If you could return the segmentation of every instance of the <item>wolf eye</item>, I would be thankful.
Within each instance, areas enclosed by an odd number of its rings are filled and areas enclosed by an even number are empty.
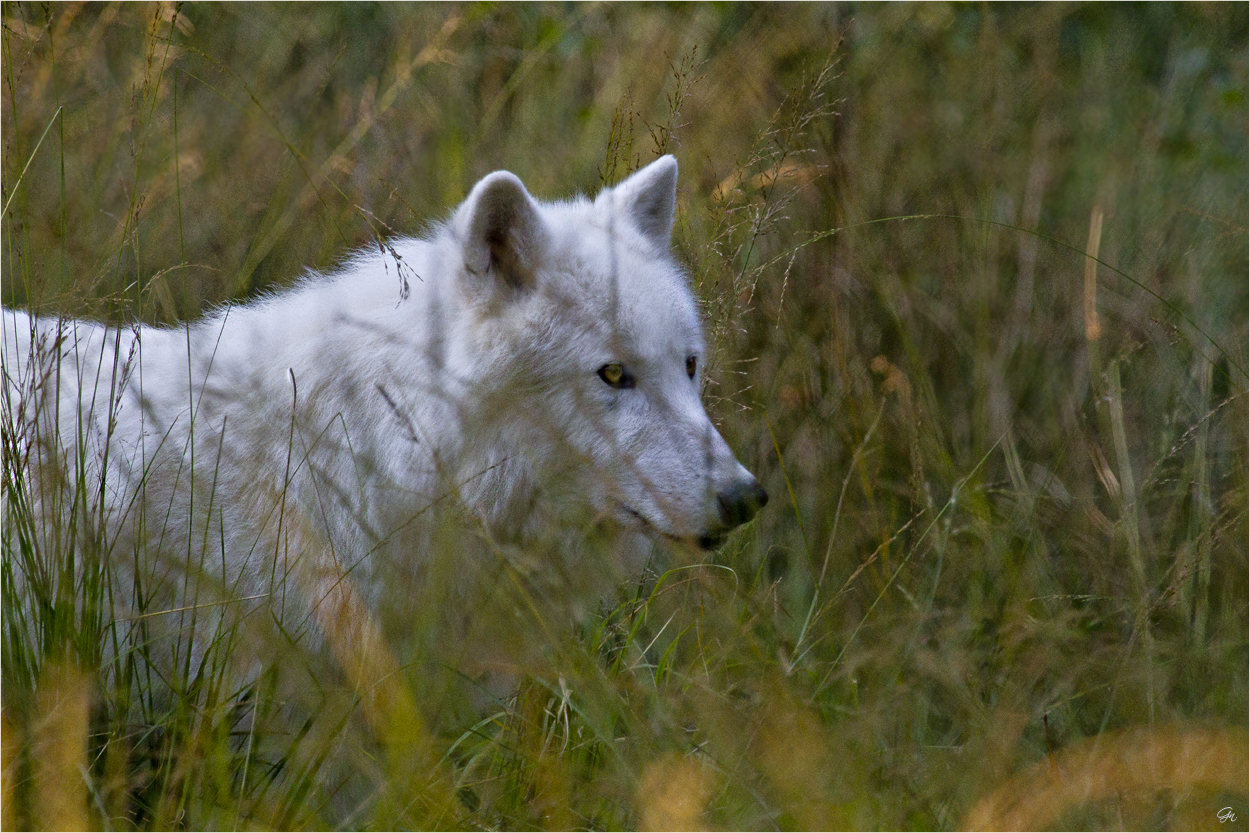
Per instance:
[[[617,361],[603,365],[597,372],[600,378],[613,389],[624,389],[633,388],[635,383],[634,377],[626,371],[623,365]]]
[[[697,366],[697,357],[693,355],[686,357],[686,370],[688,377],[692,379],[695,377]]]

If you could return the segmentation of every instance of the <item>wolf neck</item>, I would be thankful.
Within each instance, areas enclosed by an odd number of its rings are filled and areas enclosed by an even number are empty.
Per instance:
[[[389,253],[358,258],[334,276],[312,278],[287,292],[220,310],[186,328],[141,328],[143,372],[169,379],[167,404],[156,413],[182,414],[170,425],[146,424],[144,432],[175,432],[163,446],[168,449],[213,442],[214,432],[245,433],[252,458],[238,466],[272,482],[270,492],[283,493],[284,471],[296,472],[292,498],[308,502],[308,509],[334,514],[339,525],[356,526],[368,537],[384,537],[430,507],[464,506],[497,541],[518,541],[539,523],[539,495],[550,490],[525,436],[533,417],[516,397],[501,397],[496,389],[510,362],[502,347],[509,339],[489,337],[471,344],[455,334],[475,329],[462,326],[464,317],[480,314],[454,287],[455,266],[438,262],[440,248],[426,241],[406,240],[394,244],[404,266],[408,295],[404,299],[395,258]],[[128,411],[138,416],[158,388],[148,385]]]
[[[256,372],[256,350],[268,356],[266,372],[279,373],[291,397],[280,403],[253,403],[284,423],[294,414],[301,435],[318,439],[301,450],[320,466],[343,472],[372,472],[382,488],[371,490],[373,505],[350,510],[380,531],[407,520],[422,505],[463,503],[497,540],[514,540],[522,535],[533,512],[535,485],[515,402],[500,402],[490,391],[502,359],[485,344],[467,344],[454,335],[466,331],[461,318],[479,314],[453,285],[457,264],[440,262],[439,247],[423,240],[402,240],[393,245],[403,269],[391,253],[376,253],[356,260],[335,276],[313,279],[284,294],[220,312],[198,325],[200,352],[214,351],[212,376],[221,380]],[[256,389],[274,390],[273,381]],[[298,331],[286,322],[300,322]]]

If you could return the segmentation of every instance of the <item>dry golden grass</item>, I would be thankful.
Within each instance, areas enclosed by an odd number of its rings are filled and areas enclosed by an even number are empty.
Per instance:
[[[1022,772],[976,804],[965,819],[965,830],[1032,830],[1051,829],[1068,814],[1098,802],[1115,801],[1130,819],[1134,808],[1149,807],[1156,794],[1167,794],[1178,806],[1187,800],[1202,801],[1201,811],[1193,817],[1205,821],[1204,828],[1220,828],[1218,795],[1223,792],[1244,799],[1250,786],[1250,738],[1245,730],[1176,725],[1105,733],[1073,743]]]
[[[88,816],[88,720],[93,681],[80,670],[66,663],[46,667],[39,682],[37,715],[31,726],[32,737],[29,753],[34,785],[33,798],[41,825],[50,830],[80,831],[98,826]]]
[[[636,800],[640,829],[650,831],[696,831],[709,829],[704,811],[714,786],[714,779],[707,769],[696,760],[688,757],[668,756],[653,761],[644,768],[638,783]]]

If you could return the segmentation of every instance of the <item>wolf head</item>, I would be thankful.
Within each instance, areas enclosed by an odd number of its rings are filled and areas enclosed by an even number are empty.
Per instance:
[[[498,171],[479,181],[450,223],[464,259],[457,284],[473,342],[465,347],[472,377],[494,428],[486,443],[502,441],[514,458],[508,481],[527,480],[533,488],[585,506],[598,520],[708,549],[717,546],[727,532],[749,520],[767,502],[767,493],[738,461],[710,421],[700,401],[701,374],[706,356],[697,307],[687,279],[670,254],[678,168],[673,156],[664,156],[594,199],[545,204],[532,198],[516,175]],[[493,505],[509,503],[499,479],[477,498]]]

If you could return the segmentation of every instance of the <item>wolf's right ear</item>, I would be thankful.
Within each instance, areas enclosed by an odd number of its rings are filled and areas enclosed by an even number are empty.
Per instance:
[[[636,172],[613,189],[613,199],[622,206],[637,228],[659,249],[666,250],[670,247],[676,203],[676,192],[678,176],[677,160],[671,155],[665,155]]]
[[[547,245],[548,231],[535,203],[519,178],[507,171],[496,171],[479,180],[453,218],[453,228],[462,245],[465,268],[473,275],[484,277],[489,276],[511,289],[528,290],[534,286],[535,274]]]

